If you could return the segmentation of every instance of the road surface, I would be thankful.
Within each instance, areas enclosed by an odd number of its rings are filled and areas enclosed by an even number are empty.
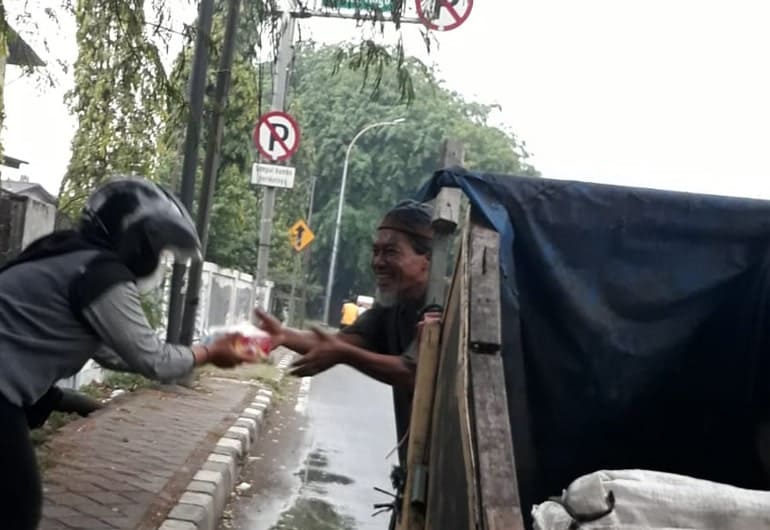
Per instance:
[[[252,458],[244,469],[242,493],[230,507],[219,529],[260,530],[372,530],[388,529],[389,513],[372,518],[373,504],[388,501],[388,497],[373,490],[374,485],[391,491],[389,476],[392,466],[397,460],[395,453],[386,458],[396,445],[395,425],[390,388],[364,376],[347,367],[337,367],[312,379],[292,380],[283,394],[284,398],[272,412]]]

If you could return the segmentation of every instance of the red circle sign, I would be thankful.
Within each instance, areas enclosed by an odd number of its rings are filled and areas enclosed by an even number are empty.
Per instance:
[[[449,31],[457,28],[467,20],[472,10],[473,4],[473,0],[436,0],[438,9],[438,19],[432,19],[430,14],[425,15],[422,4],[423,0],[415,0],[417,13],[423,24],[430,29],[440,31]]]
[[[298,124],[294,118],[287,113],[279,111],[272,111],[261,116],[256,125],[253,135],[254,145],[267,160],[274,162],[286,160],[296,153],[299,146],[300,132]]]

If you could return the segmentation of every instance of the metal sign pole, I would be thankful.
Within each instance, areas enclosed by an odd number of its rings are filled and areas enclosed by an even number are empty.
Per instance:
[[[210,36],[214,9],[214,0],[202,0],[199,7],[196,43],[190,80],[189,115],[185,139],[185,147],[180,195],[182,202],[188,211],[192,211],[195,187],[195,177],[198,158],[198,149],[203,109],[209,55],[208,40]],[[167,329],[167,342],[177,343],[179,340],[183,308],[184,284],[186,268],[184,264],[174,263],[169,298]]]
[[[278,55],[275,66],[275,73],[271,108],[275,111],[284,111],[289,72],[293,54],[293,42],[295,23],[294,17],[286,13],[283,18]],[[265,283],[268,275],[270,250],[276,191],[276,187],[265,187],[263,192],[256,274],[255,278],[256,286],[266,287]],[[269,307],[270,301],[265,301]],[[265,311],[270,309],[266,306]]]

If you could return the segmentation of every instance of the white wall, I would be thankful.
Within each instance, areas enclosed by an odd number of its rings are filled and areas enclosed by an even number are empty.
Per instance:
[[[41,202],[27,196],[23,237],[22,240],[22,249],[35,240],[53,231],[56,217],[56,209],[53,205]]]

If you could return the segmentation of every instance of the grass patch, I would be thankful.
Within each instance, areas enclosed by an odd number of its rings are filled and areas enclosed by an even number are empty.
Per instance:
[[[93,382],[80,387],[79,392],[99,400],[103,401],[110,398],[113,391],[118,389],[132,392],[138,389],[152,387],[156,385],[157,383],[140,375],[120,372],[107,371],[103,382]]]
[[[198,376],[209,376],[246,381],[252,381],[269,387],[274,390],[278,390],[280,385],[278,381],[279,375],[277,367],[269,363],[261,363],[257,364],[245,364],[233,369],[224,369],[218,368],[212,365],[206,365],[196,370]]]
[[[113,390],[120,389],[130,391],[134,391],[140,388],[145,388],[155,386],[155,382],[138,374],[119,372],[108,372],[108,374],[105,378],[103,384]]]
[[[80,417],[74,413],[66,413],[55,411],[53,411],[43,426],[30,432],[30,437],[34,446],[40,446],[48,440],[51,435],[60,429],[60,428],[74,420]]]
[[[278,370],[274,365],[267,363],[260,363],[258,364],[243,365],[237,368],[231,369],[225,369],[216,367],[212,365],[206,365],[198,369],[198,374],[242,380],[256,380],[260,382],[273,380],[274,381],[278,379]]]
[[[78,414],[54,411],[48,418],[44,425],[39,428],[30,431],[30,438],[34,446],[39,468],[44,471],[52,466],[54,462],[46,444],[55,433],[65,425],[79,418]]]

